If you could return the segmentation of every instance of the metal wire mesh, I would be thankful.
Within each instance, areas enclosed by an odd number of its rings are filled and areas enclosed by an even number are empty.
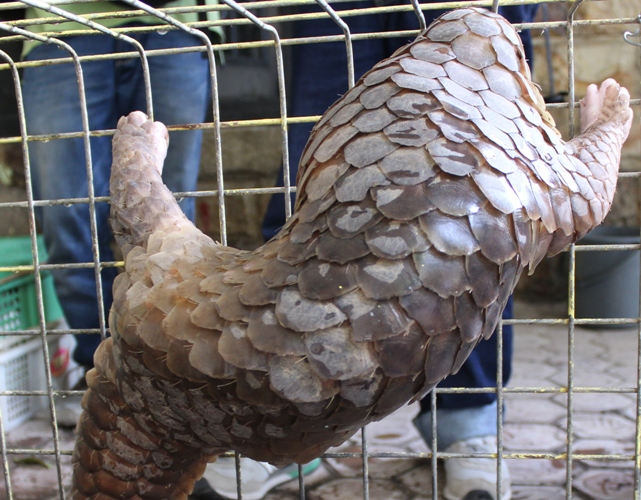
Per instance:
[[[213,144],[216,188],[176,193],[176,197],[215,198],[219,216],[219,240],[228,244],[227,205],[231,198],[285,193],[287,218],[291,215],[290,193],[295,192],[294,180],[289,177],[288,125],[315,122],[319,116],[289,116],[287,110],[287,47],[299,44],[319,44],[339,41],[344,43],[347,56],[346,74],[349,88],[354,85],[354,42],[372,38],[413,37],[418,31],[352,33],[343,19],[370,14],[389,14],[415,10],[419,16],[425,11],[474,5],[490,7],[539,3],[547,7],[557,5],[566,8],[566,19],[549,21],[545,19],[524,27],[541,34],[553,30],[564,31],[567,57],[567,102],[547,105],[552,110],[567,114],[568,134],[574,135],[575,110],[577,105],[575,66],[575,31],[585,27],[601,27],[620,33],[620,43],[624,44],[623,32],[628,29],[625,40],[635,44],[634,26],[639,24],[637,17],[576,20],[583,4],[594,3],[589,0],[536,2],[532,0],[468,1],[395,5],[363,3],[357,7],[336,12],[323,0],[316,0],[317,10],[306,13],[292,13],[292,6],[314,5],[314,0],[279,0],[268,2],[245,2],[241,5],[231,0],[224,0],[218,5],[153,9],[138,0],[123,0],[131,7],[115,12],[74,16],[61,9],[71,0],[58,2],[54,5],[36,0],[23,0],[22,3],[84,25],[82,30],[37,34],[27,30],[31,26],[51,22],[51,18],[19,20],[0,23],[0,30],[9,34],[0,40],[0,71],[10,72],[14,83],[20,129],[20,135],[0,138],[0,144],[21,144],[27,201],[0,202],[0,218],[5,209],[27,209],[33,256],[32,265],[0,267],[0,272],[34,272],[39,323],[38,329],[3,332],[3,336],[40,337],[46,371],[46,391],[2,390],[0,396],[38,396],[47,398],[51,421],[56,422],[55,398],[77,394],[73,391],[53,390],[48,338],[71,333],[108,333],[107,321],[101,307],[100,329],[50,330],[45,320],[41,272],[54,269],[89,268],[94,270],[99,305],[102,301],[101,270],[121,266],[121,262],[104,262],[99,254],[95,215],[96,204],[109,201],[107,197],[94,195],[90,137],[113,135],[114,130],[91,130],[87,116],[82,67],[89,61],[139,58],[144,68],[147,113],[153,116],[153,100],[147,59],[165,54],[202,52],[209,60],[212,92],[211,121],[170,126],[170,130],[206,129]],[[602,328],[632,323],[639,333],[639,318],[576,318],[576,252],[603,252],[640,249],[638,244],[572,246],[567,253],[568,298],[567,313],[553,318],[521,318],[503,321],[516,327],[516,333],[531,327],[563,327],[567,335],[566,380],[555,386],[502,386],[502,327],[498,331],[498,362],[496,388],[439,388],[431,394],[432,408],[436,406],[436,394],[497,392],[498,446],[495,454],[474,454],[479,457],[498,457],[499,464],[505,460],[559,460],[565,471],[564,492],[566,499],[576,497],[577,491],[573,489],[575,462],[591,460],[634,463],[634,483],[630,490],[636,499],[641,497],[641,400],[639,394],[641,367],[638,354],[638,335],[635,349],[637,358],[636,382],[634,386],[576,386],[574,375],[578,325],[596,325]],[[76,68],[83,121],[82,132],[31,135],[25,118],[20,83],[20,69],[28,67],[70,63]],[[271,51],[278,95],[278,110],[273,116],[226,120],[221,119],[216,53],[242,53],[255,50]],[[634,450],[628,453],[578,453],[574,447],[575,397],[582,394],[627,394],[635,398],[633,419],[636,423]],[[280,149],[284,173],[284,188],[257,186],[226,189],[226,174],[223,163],[223,130],[248,128],[257,126],[275,126],[280,128]],[[504,402],[514,394],[557,395],[565,398],[565,452],[515,452],[504,449]],[[54,141],[75,137],[83,138],[85,150],[88,196],[69,199],[34,199],[29,158],[29,142]],[[82,263],[46,264],[38,255],[35,208],[45,206],[88,204],[92,219],[93,260]],[[438,459],[473,455],[445,453],[378,452],[368,449],[367,433],[363,429],[361,450],[329,452],[324,458],[345,459],[356,458],[362,461],[363,498],[370,498],[370,477],[368,465],[372,459],[430,459],[432,497],[437,499],[439,490]],[[52,494],[64,499],[69,485],[61,467],[61,458],[72,453],[60,443],[57,425],[52,425],[53,449],[9,448],[3,422],[0,417],[0,449],[7,498],[17,498],[12,489],[10,462],[15,455],[52,456],[56,462],[58,487]],[[65,41],[68,36],[101,32],[130,44],[131,52],[79,57]],[[203,45],[178,49],[146,51],[128,35],[161,30],[183,30],[201,38]],[[66,58],[34,62],[14,60],[2,49],[2,45],[26,39],[57,45],[68,54]],[[332,18],[344,34],[302,38],[282,37],[279,33],[290,24]],[[134,18],[144,12],[156,16],[157,23],[145,26],[106,28],[99,23],[110,17]],[[230,35],[227,42],[213,44],[205,33],[212,26],[230,31],[253,25],[253,41]],[[221,12],[220,20],[181,23],[173,16],[186,12]],[[638,183],[639,173],[629,171],[620,173],[620,179]],[[306,497],[306,484],[300,468],[299,497]],[[16,7],[20,2],[0,3],[0,13]],[[499,465],[497,497],[501,497],[501,470]],[[238,464],[238,488],[241,495],[241,470]],[[436,429],[436,412],[432,410],[432,428]],[[633,95],[632,104],[637,108],[641,100]],[[433,451],[437,449],[436,436],[430,444]]]

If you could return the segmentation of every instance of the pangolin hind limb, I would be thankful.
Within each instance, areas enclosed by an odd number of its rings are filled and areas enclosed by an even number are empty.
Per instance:
[[[518,35],[502,16],[470,7],[444,14],[413,42],[373,68],[325,113],[314,129],[301,159],[295,212],[276,237],[252,253],[219,245],[201,233],[185,218],[159,176],[167,145],[167,130],[138,111],[120,120],[113,144],[114,157],[111,182],[112,228],[125,257],[125,271],[116,280],[110,320],[111,335],[97,350],[74,452],[74,499],[147,498],[184,499],[210,458],[228,449],[277,465],[308,462],[349,437],[361,427],[426,394],[448,374],[457,371],[477,342],[492,333],[523,268],[533,269],[546,254],[556,253],[603,221],[614,196],[621,147],[629,132],[632,114],[627,91],[611,80],[590,88],[582,106],[582,134],[569,142],[562,141],[530,76]]]

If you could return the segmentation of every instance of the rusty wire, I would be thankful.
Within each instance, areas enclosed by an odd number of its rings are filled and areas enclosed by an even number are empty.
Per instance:
[[[420,5],[412,0],[405,5],[368,7],[335,12],[325,0],[286,0],[243,2],[242,6],[232,0],[222,0],[221,5],[184,8],[152,9],[136,0],[123,0],[138,10],[67,17],[85,25],[84,29],[62,33],[50,32],[37,35],[25,30],[27,26],[49,23],[52,18],[22,20],[0,24],[0,29],[12,34],[0,42],[32,39],[55,44],[68,51],[69,57],[48,61],[26,62],[14,61],[0,50],[0,71],[12,71],[20,111],[21,97],[17,71],[24,67],[72,62],[77,70],[81,100],[84,99],[82,65],[88,61],[139,58],[143,61],[148,113],[153,113],[147,58],[169,54],[202,51],[209,57],[211,71],[213,112],[213,122],[170,126],[169,130],[209,129],[214,131],[217,190],[175,193],[176,197],[216,197],[218,201],[221,241],[225,244],[227,240],[225,198],[284,193],[287,203],[295,189],[290,180],[287,140],[288,125],[298,123],[315,123],[319,116],[287,116],[283,46],[344,41],[348,61],[347,72],[350,88],[354,81],[353,41],[366,39],[416,35],[417,31],[374,33],[351,33],[342,19],[357,15],[416,11],[420,18],[421,11],[477,5],[495,9],[500,6],[540,3],[567,3],[563,0],[467,0]],[[575,319],[575,264],[577,252],[639,250],[640,244],[572,246],[569,250],[569,300],[567,318],[504,320],[498,330],[498,368],[502,365],[502,325],[565,325],[568,333],[567,387],[503,387],[501,370],[497,368],[497,388],[437,388],[430,396],[433,410],[436,406],[436,394],[465,394],[497,393],[497,453],[473,455],[477,457],[497,458],[499,462],[508,459],[541,459],[566,461],[566,498],[572,498],[573,460],[634,461],[635,499],[641,499],[641,394],[641,361],[639,365],[637,387],[574,387],[575,327],[581,325],[635,325],[641,332],[639,318]],[[48,337],[70,333],[109,333],[103,313],[99,329],[77,330],[48,330],[45,321],[40,272],[53,269],[92,268],[95,272],[99,303],[102,299],[100,271],[105,268],[123,266],[122,262],[103,262],[98,252],[95,222],[95,204],[108,201],[107,197],[93,196],[89,137],[114,135],[114,130],[90,130],[83,101],[83,132],[40,135],[28,135],[24,115],[20,116],[21,136],[0,138],[0,144],[21,143],[23,147],[27,189],[27,202],[0,202],[0,209],[23,208],[28,209],[33,258],[33,265],[0,267],[0,272],[33,272],[35,276],[39,322],[38,329],[3,332],[6,336],[41,337],[45,363],[49,366]],[[279,117],[225,122],[220,120],[218,105],[219,101],[214,54],[217,50],[242,50],[252,48],[272,48],[276,54],[279,96]],[[584,454],[572,452],[574,394],[607,393],[634,394],[638,397],[635,454]],[[506,394],[565,394],[567,398],[566,452],[562,453],[514,453],[503,450],[503,402]],[[277,125],[282,131],[281,147],[285,174],[285,188],[262,188],[226,189],[221,154],[221,129]],[[31,189],[28,142],[67,139],[75,137],[84,138],[89,186],[88,197],[59,200],[34,200]],[[34,207],[89,203],[92,222],[93,261],[79,264],[46,264],[38,261]],[[574,67],[574,31],[580,27],[598,25],[636,25],[641,18],[585,20],[575,20],[575,15],[582,4],[593,0],[576,0],[570,4],[568,18],[564,21],[531,23],[528,27],[539,30],[565,28],[567,33],[568,103],[553,104],[548,107],[568,109],[570,135],[574,135],[574,118],[576,105]],[[363,462],[363,499],[369,500],[368,458],[431,459],[432,493],[437,496],[437,459],[472,455],[447,453],[374,452],[368,449],[366,433],[363,428],[361,452],[335,452],[324,454],[326,458],[361,458]],[[206,46],[169,50],[145,51],[127,35],[160,30],[179,29],[199,36]],[[128,41],[136,48],[132,52],[80,57],[63,41],[66,36],[102,33]],[[59,498],[66,498],[59,457],[71,454],[71,450],[61,449],[56,426],[53,426],[54,446],[50,449],[7,448],[4,428],[0,417],[0,447],[7,498],[13,498],[8,461],[10,455],[52,455],[56,458]],[[343,35],[291,39],[282,38],[274,24],[332,18],[343,29]],[[212,44],[202,30],[216,26],[240,26],[251,24],[270,34],[271,40]],[[0,396],[44,396],[48,398],[51,420],[56,421],[54,397],[79,394],[75,391],[53,390],[50,372],[47,368],[47,389],[40,391],[3,390]],[[143,13],[156,15],[158,25],[107,29],[96,23],[108,17],[131,18]],[[171,15],[203,11],[236,12],[238,18],[182,24]],[[320,7],[315,13],[260,16],[261,9],[315,4]],[[41,7],[57,15],[64,15],[60,8],[74,0],[56,1],[57,8],[38,0],[24,0],[27,4]],[[436,451],[436,410],[432,412],[433,439],[430,448]],[[622,172],[620,178],[641,178],[641,172]],[[300,468],[299,496],[305,497],[304,477]],[[241,493],[239,456],[236,456],[239,497]],[[497,497],[501,496],[501,469],[499,465]],[[1,3],[0,13],[18,3]],[[641,105],[641,98],[630,101],[633,106]],[[626,32],[626,42],[631,37],[637,33]],[[291,206],[286,204],[287,216],[291,215]],[[349,0],[336,0],[332,4],[342,3]]]

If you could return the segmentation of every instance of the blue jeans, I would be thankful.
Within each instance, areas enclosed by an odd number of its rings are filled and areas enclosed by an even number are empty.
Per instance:
[[[155,118],[168,125],[204,122],[210,96],[209,64],[199,53],[149,57]],[[25,68],[22,84],[28,133],[32,135],[82,131],[78,86],[73,63]],[[82,63],[90,130],[114,129],[119,118],[135,110],[146,110],[142,65],[137,57],[130,59],[93,61]],[[84,197],[88,195],[84,144],[81,138],[30,142],[29,147],[35,199],[40,200]],[[93,262],[89,209],[87,204],[44,207],[36,211],[43,230],[50,263],[74,263]],[[99,328],[99,317],[94,269],[65,269],[54,272],[57,293],[70,326],[77,329]],[[202,131],[171,132],[169,149],[162,177],[172,191],[190,191],[196,188],[202,138]],[[90,139],[95,196],[108,195],[111,160],[111,137],[95,137]],[[131,45],[105,35],[68,37],[64,39],[80,56],[134,51]],[[198,46],[202,43],[191,35],[176,30],[163,34],[153,33],[134,35],[146,50]],[[97,203],[96,208],[100,261],[110,261],[114,258],[110,245],[112,237],[108,224],[109,207],[108,203]],[[87,367],[93,366],[93,354],[100,340],[99,334],[77,335],[78,344],[73,359]],[[27,55],[29,61],[69,57],[68,53],[52,45],[42,44]],[[116,269],[102,270],[104,310],[108,311],[112,301],[111,289]],[[184,211],[193,220],[195,211],[193,198],[181,202]]]
[[[293,45],[291,58],[292,74],[289,92],[289,116],[321,115],[347,88],[346,56],[343,42],[331,43]],[[451,436],[441,435],[441,429],[451,429],[451,434],[463,439],[496,432],[495,394],[439,394],[437,399],[439,430],[439,447],[450,445]],[[496,334],[491,339],[480,343],[458,373],[444,380],[439,387],[492,387],[496,386],[497,358]],[[344,18],[353,33],[418,29],[418,20],[413,12],[348,17]],[[411,40],[402,38],[360,40],[353,42],[356,79],[379,61],[389,56],[398,48]],[[297,165],[312,128],[310,124],[290,125],[289,133],[290,179],[296,179]],[[271,238],[284,223],[284,195],[272,195],[263,223],[262,230],[265,239]],[[294,24],[294,37],[309,37],[342,33],[337,25],[330,20],[315,20]],[[513,23],[533,21],[537,5],[502,7],[499,12]],[[511,372],[512,326],[504,326],[502,379],[506,384]],[[429,397],[422,401],[421,413],[416,423],[429,444],[430,436]],[[520,32],[528,60],[532,60],[532,47],[528,30]],[[335,4],[335,9],[367,8],[367,4]],[[427,24],[445,11],[425,11]],[[504,318],[512,318],[512,302],[511,299],[504,313]],[[278,184],[283,186],[282,172]],[[318,10],[309,6],[308,11]],[[394,0],[386,3],[400,3]]]

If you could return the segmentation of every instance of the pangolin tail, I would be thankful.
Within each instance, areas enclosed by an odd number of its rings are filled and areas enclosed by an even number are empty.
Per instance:
[[[89,388],[82,401],[83,411],[77,427],[77,439],[72,459],[74,466],[74,486],[71,497],[75,500],[94,499],[106,500],[111,499],[185,499],[192,490],[195,482],[203,473],[209,458],[199,450],[170,437],[171,429],[165,428],[148,413],[137,411],[125,402],[113,379],[113,339],[106,339],[96,353],[97,367],[88,372],[87,379]]]

